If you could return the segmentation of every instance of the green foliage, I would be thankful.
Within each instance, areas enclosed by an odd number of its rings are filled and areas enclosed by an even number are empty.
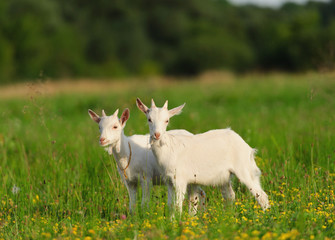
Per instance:
[[[0,79],[2,79],[2,82],[9,82],[10,78],[12,77],[14,73],[12,72],[14,71],[13,66],[14,68],[13,59],[13,50],[10,43],[5,39],[4,39],[2,34],[0,31],[0,45],[2,48],[0,52]]]
[[[149,0],[123,1],[115,0],[109,1],[101,0],[93,1],[73,0],[45,1],[31,0],[12,0],[0,2],[0,83],[25,79],[36,79],[41,75],[52,78],[71,77],[105,77],[137,75],[145,76],[166,74],[173,75],[194,75],[205,71],[226,69],[237,72],[256,70],[266,70],[304,71],[311,69],[332,69],[334,65],[334,23],[335,19],[334,8],[334,1],[318,3],[310,3],[301,6],[289,3],[278,9],[266,9],[250,6],[236,7],[225,1],[212,1],[190,0],[180,2],[175,0],[166,2]]]
[[[85,94],[79,92],[48,96],[43,93],[34,93],[26,99],[1,99],[0,104],[0,213],[0,239],[88,239],[164,239],[224,239],[333,239],[335,231],[334,218],[335,209],[334,178],[335,166],[334,161],[335,131],[333,110],[335,106],[335,84],[333,75],[311,75],[297,76],[280,75],[268,76],[250,76],[229,81],[207,83],[189,81],[162,85],[148,83],[134,84],[122,88],[114,87],[98,93]],[[159,107],[168,99],[170,108],[187,103],[182,114],[170,120],[170,129],[181,128],[197,133],[213,129],[230,127],[237,132],[253,147],[258,149],[256,161],[262,172],[262,186],[269,195],[272,208],[264,213],[246,188],[234,178],[233,184],[236,194],[236,203],[230,204],[222,200],[219,187],[204,187],[208,198],[207,209],[196,217],[188,217],[186,200],[183,215],[171,220],[167,206],[167,190],[165,186],[154,186],[149,209],[137,208],[135,216],[128,213],[128,195],[117,171],[115,162],[98,144],[98,126],[88,117],[87,108],[100,112],[104,108],[109,115],[117,108],[129,107],[131,115],[125,130],[126,135],[146,133],[148,129],[144,116],[134,105],[137,96],[149,105],[150,97],[154,98]],[[140,189],[136,203],[140,207],[141,195]]]

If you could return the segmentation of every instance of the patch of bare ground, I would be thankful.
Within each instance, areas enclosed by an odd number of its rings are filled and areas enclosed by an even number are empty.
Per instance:
[[[233,79],[232,75],[225,73],[213,72],[209,72],[194,78],[153,77],[147,78],[119,79],[115,80],[107,79],[80,79],[72,80],[74,79],[51,80],[32,82],[19,83],[5,86],[0,86],[0,99],[23,98],[28,98],[33,95],[54,96],[52,95],[63,94],[88,93],[98,94],[99,93],[121,91],[132,89],[149,87],[155,89],[156,89],[183,84],[188,84],[196,82],[203,84],[214,84],[220,81],[230,81]]]
[[[166,79],[161,78],[159,79],[154,79],[144,80],[136,79],[116,80],[112,80],[78,79],[80,80],[67,79],[51,81],[51,80],[35,82],[28,82],[9,85],[0,87],[0,99],[23,98],[28,98],[31,96],[36,94],[46,96],[51,96],[61,94],[89,93],[97,94],[98,93],[121,91],[125,90],[139,87],[143,85],[150,85],[154,87],[157,87],[169,84],[173,84],[171,80],[171,82]]]
[[[35,94],[46,96],[51,96],[59,94],[66,94],[87,93],[94,94],[110,92],[126,91],[128,90],[148,87],[152,89],[158,89],[168,87],[180,86],[193,84],[195,83],[199,85],[207,86],[219,84],[233,84],[240,81],[270,81],[273,83],[282,83],[296,81],[311,81],[316,83],[323,82],[335,82],[335,72],[318,73],[314,72],[302,74],[272,73],[265,74],[263,73],[251,73],[244,75],[237,76],[229,72],[219,71],[208,71],[196,77],[185,77],[181,78],[165,77],[134,78],[126,79],[73,79],[51,80],[21,83],[4,86],[0,86],[0,99],[28,98]]]

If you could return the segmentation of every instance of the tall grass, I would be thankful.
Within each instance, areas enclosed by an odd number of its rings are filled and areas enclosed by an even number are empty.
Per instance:
[[[327,76],[313,75],[298,76],[278,75],[257,77],[253,76],[237,78],[231,81],[199,82],[183,82],[161,85],[147,82],[118,90],[114,89],[100,93],[85,94],[78,92],[48,96],[34,93],[29,99],[9,99],[0,101],[0,239],[76,239],[107,239],[116,238],[159,239],[163,238],[194,239],[220,238],[237,239],[332,239],[335,235],[334,181],[335,175],[334,157],[335,143],[335,81]],[[90,119],[87,113],[88,107],[97,111],[102,109],[111,114],[116,109],[130,108],[130,117],[124,132],[129,135],[149,132],[144,116],[136,109],[135,102],[137,96],[149,105],[150,97],[154,98],[157,105],[162,105],[167,98],[171,108],[186,102],[183,113],[171,120],[170,128],[184,128],[196,134],[210,129],[230,127],[237,132],[253,147],[258,148],[257,163],[263,172],[262,184],[270,199],[272,208],[264,213],[244,186],[234,179],[236,203],[226,203],[222,198],[218,187],[204,187],[208,198],[206,210],[195,217],[188,216],[185,201],[184,212],[180,219],[170,219],[166,201],[166,186],[154,187],[149,209],[137,208],[134,216],[128,213],[128,194],[119,177],[114,159],[98,146],[98,128]],[[138,196],[138,206],[141,200]]]

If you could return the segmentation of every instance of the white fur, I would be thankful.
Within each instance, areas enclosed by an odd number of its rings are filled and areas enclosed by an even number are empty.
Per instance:
[[[260,183],[260,178],[261,172],[257,166],[254,159],[255,150],[250,147],[239,135],[230,129],[225,129],[213,130],[200,134],[188,136],[170,134],[166,129],[170,117],[180,113],[185,104],[171,110],[167,109],[167,101],[162,108],[157,108],[153,101],[150,109],[145,106],[138,98],[137,103],[140,110],[146,114],[148,120],[150,132],[152,150],[157,159],[159,166],[164,170],[163,174],[170,180],[171,184],[170,188],[176,191],[176,203],[181,213],[184,195],[188,184],[217,185],[222,186],[222,193],[225,198],[230,200],[234,200],[235,194],[231,186],[230,175],[233,174],[237,176],[242,183],[244,183],[255,197],[263,209],[269,208],[268,196],[262,189]]]
[[[129,117],[129,111],[127,108],[122,114],[120,120],[118,117],[118,109],[112,116],[107,116],[103,110],[101,117],[91,110],[89,110],[90,117],[99,124],[100,134],[100,145],[104,147],[108,150],[109,154],[113,154],[117,164],[118,171],[128,191],[130,201],[129,206],[131,212],[136,202],[136,196],[139,180],[142,187],[142,207],[149,204],[151,183],[156,185],[164,182],[155,158],[151,150],[151,147],[149,141],[150,135],[135,135],[128,137],[125,135],[123,130]],[[188,188],[189,194],[189,199],[190,213],[194,215],[197,211],[197,205],[203,205],[205,201],[205,193],[199,186],[191,186]],[[171,135],[193,135],[185,130],[174,130],[169,132]],[[168,204],[172,205],[173,192],[169,191],[168,194]],[[128,166],[130,152],[129,145],[130,143],[132,156],[129,166]]]

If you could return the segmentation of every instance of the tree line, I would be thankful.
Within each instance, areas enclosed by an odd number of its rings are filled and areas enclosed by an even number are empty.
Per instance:
[[[162,74],[167,75],[193,75],[209,70],[227,70],[239,72],[254,71],[300,71],[324,69],[333,69],[335,60],[335,0],[325,3],[310,2],[306,5],[286,4],[279,9],[262,8],[253,6],[235,6],[224,0],[169,0],[165,1],[149,0],[12,0],[8,1],[0,1],[0,83],[24,79],[36,79],[43,75],[52,78],[88,76],[93,77],[103,77]]]

